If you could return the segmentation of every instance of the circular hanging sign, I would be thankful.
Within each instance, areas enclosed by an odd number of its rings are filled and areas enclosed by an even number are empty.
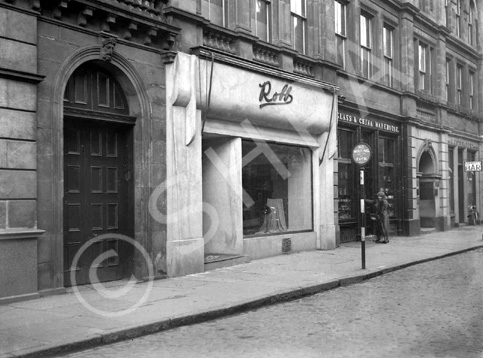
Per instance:
[[[352,159],[356,164],[360,165],[364,165],[370,161],[372,155],[372,151],[369,145],[365,143],[361,142],[354,147],[352,151]]]

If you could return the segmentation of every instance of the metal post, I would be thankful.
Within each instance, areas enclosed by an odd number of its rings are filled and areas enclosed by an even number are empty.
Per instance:
[[[366,224],[365,205],[365,201],[364,178],[364,168],[363,166],[360,170],[360,198],[361,216],[362,214],[361,221],[361,253],[362,265],[362,269],[366,269],[365,256],[365,228]]]

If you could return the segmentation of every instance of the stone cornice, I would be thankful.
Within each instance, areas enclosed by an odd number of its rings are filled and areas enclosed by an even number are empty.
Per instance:
[[[43,81],[45,77],[45,76],[32,73],[3,68],[0,67],[0,78],[3,78],[15,80],[21,82],[25,82],[30,83],[37,84]]]
[[[339,88],[335,85],[296,74],[256,62],[225,53],[214,49],[202,46],[200,47],[191,48],[193,53],[203,59],[212,60],[212,58],[216,61],[227,64],[247,70],[249,70],[297,82],[302,83],[326,90],[332,93],[338,93]]]

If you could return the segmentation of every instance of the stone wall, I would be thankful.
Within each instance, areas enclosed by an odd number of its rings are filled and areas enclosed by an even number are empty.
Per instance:
[[[35,294],[37,290],[37,236],[41,234],[37,227],[37,149],[36,138],[37,85],[43,78],[37,74],[37,29],[35,13],[21,13],[7,7],[0,7],[0,91],[0,257],[0,297]]]

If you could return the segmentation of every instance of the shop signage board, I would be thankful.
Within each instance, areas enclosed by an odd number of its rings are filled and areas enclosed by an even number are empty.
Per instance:
[[[468,172],[476,172],[477,170],[479,173],[482,169],[482,161],[465,161],[465,171]]]
[[[366,143],[361,142],[354,147],[352,151],[352,160],[358,165],[363,166],[369,162],[371,158],[372,154],[372,151],[369,145]]]

